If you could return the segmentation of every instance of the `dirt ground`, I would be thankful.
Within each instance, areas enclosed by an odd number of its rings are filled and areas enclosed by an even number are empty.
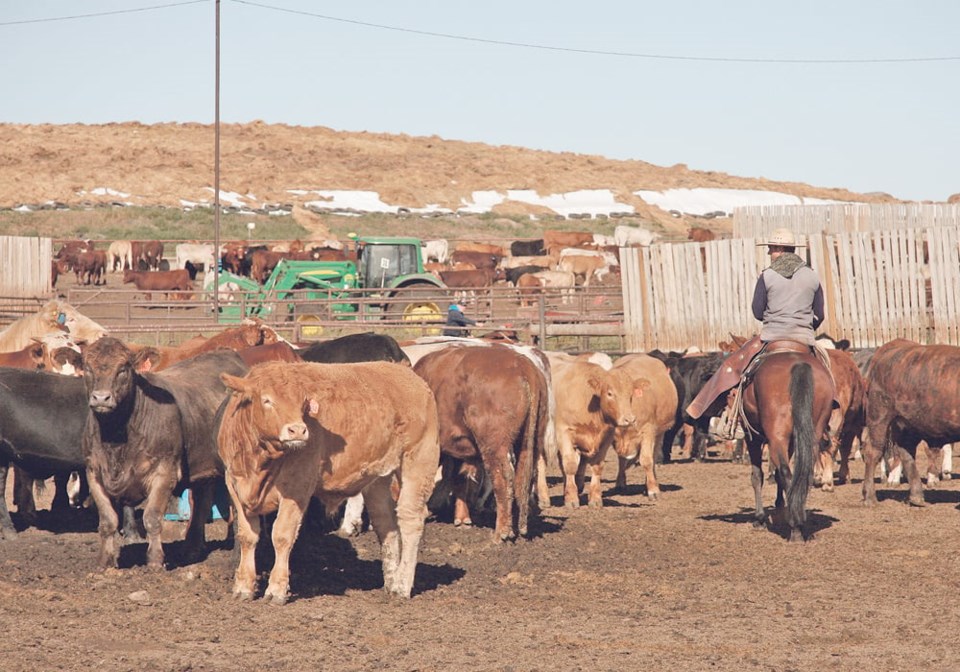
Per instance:
[[[950,630],[960,610],[950,596],[958,592],[960,482],[947,481],[926,492],[929,506],[915,509],[905,504],[906,486],[879,486],[880,506],[866,509],[860,502],[862,462],[853,466],[854,482],[829,493],[813,491],[808,502],[813,542],[789,544],[780,525],[753,530],[748,466],[715,457],[704,463],[676,462],[658,469],[663,495],[658,504],[649,503],[633,469],[626,493],[613,494],[614,464],[607,463],[603,509],[551,507],[532,527],[532,538],[501,546],[491,543],[492,514],[477,515],[475,528],[454,528],[446,511],[428,519],[412,600],[392,602],[383,594],[378,545],[371,531],[352,541],[322,533],[316,517],[305,524],[292,556],[292,600],[283,607],[233,601],[230,592],[236,557],[223,541],[226,527],[222,520],[207,525],[213,548],[203,563],[182,566],[178,542],[167,544],[168,571],[147,572],[143,542],[123,547],[120,570],[98,571],[95,516],[85,512],[66,525],[41,512],[41,529],[24,530],[16,540],[0,542],[0,668],[7,670],[458,670],[810,670],[957,670],[955,638]],[[554,505],[562,502],[558,479],[550,479]],[[182,535],[184,523],[171,522],[166,536]],[[772,508],[775,486],[766,484],[764,501]]]

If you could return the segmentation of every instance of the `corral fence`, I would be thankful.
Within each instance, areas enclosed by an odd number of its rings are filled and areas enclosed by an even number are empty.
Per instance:
[[[850,203],[846,204],[816,205],[749,206],[733,209],[733,235],[737,238],[761,238],[777,228],[787,228],[799,234],[809,235],[825,233],[830,234],[949,226],[960,227],[960,204],[894,203],[871,204]]]
[[[926,228],[807,235],[808,247],[799,249],[820,276],[825,295],[826,317],[820,331],[836,338],[849,338],[853,347],[874,347],[901,336],[918,342],[960,345],[960,228],[939,226]],[[694,345],[704,350],[716,350],[719,342],[729,340],[731,334],[748,335],[758,332],[758,324],[751,314],[752,295],[758,275],[769,263],[765,247],[758,246],[754,237],[707,242],[621,249],[626,351],[641,352],[656,348],[678,350]]]

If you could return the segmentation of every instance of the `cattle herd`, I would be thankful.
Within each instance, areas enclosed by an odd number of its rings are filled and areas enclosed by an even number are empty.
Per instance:
[[[724,409],[723,399],[695,422],[683,411],[737,343],[718,344],[718,352],[653,352],[612,358],[602,353],[565,354],[497,338],[423,337],[406,343],[378,333],[361,333],[317,343],[289,343],[263,323],[252,319],[209,338],[198,336],[175,347],[143,346],[120,340],[64,302],[55,300],[0,332],[0,492],[5,492],[9,467],[18,474],[14,503],[24,525],[35,512],[31,479],[56,479],[52,513],[93,505],[99,517],[99,565],[116,568],[121,544],[146,532],[148,568],[164,568],[161,526],[171,500],[189,488],[194,506],[185,539],[189,562],[205,558],[204,527],[212,504],[230,512],[240,556],[232,590],[241,600],[254,597],[257,573],[255,552],[264,524],[271,524],[275,559],[264,597],[280,605],[289,599],[289,556],[313,498],[331,515],[342,509],[343,533],[359,533],[363,508],[381,546],[384,587],[391,595],[411,596],[420,541],[430,511],[451,517],[455,525],[472,525],[474,512],[491,500],[496,513],[491,540],[499,544],[528,535],[531,518],[553,505],[602,507],[601,471],[612,448],[618,464],[615,488],[626,489],[628,468],[639,463],[648,498],[660,498],[655,464],[669,460],[678,436],[694,459],[705,456],[711,420]],[[950,474],[950,442],[960,439],[960,422],[953,404],[960,396],[960,348],[896,340],[876,349],[852,352],[831,341],[830,358],[839,403],[821,440],[815,482],[826,490],[845,482],[858,441],[865,465],[863,501],[874,503],[876,467],[898,460],[909,483],[911,505],[925,503],[915,456],[922,442],[930,453],[928,482]],[[0,537],[9,542],[17,535],[5,498],[0,500]],[[552,248],[515,250],[561,259],[571,240],[551,240]],[[86,267],[86,250],[64,253],[72,268]],[[139,246],[119,253],[129,259],[159,259]],[[68,477],[79,473],[80,493],[67,493]],[[552,500],[548,476],[559,476],[559,499]],[[496,255],[475,251],[478,260]]]

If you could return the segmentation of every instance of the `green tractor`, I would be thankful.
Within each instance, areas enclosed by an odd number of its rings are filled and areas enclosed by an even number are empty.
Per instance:
[[[278,318],[277,312],[307,324],[329,319],[357,319],[361,314],[378,313],[385,319],[422,322],[442,322],[445,308],[444,302],[445,286],[434,275],[424,272],[420,240],[410,237],[357,236],[351,233],[352,255],[357,261],[280,261],[262,286],[252,279],[227,272],[219,273],[220,322],[239,322],[243,317]]]

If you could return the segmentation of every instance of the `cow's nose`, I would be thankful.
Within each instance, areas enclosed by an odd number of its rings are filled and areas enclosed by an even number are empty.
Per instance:
[[[626,427],[635,424],[636,420],[636,416],[632,413],[622,417],[620,424],[621,427]]]
[[[92,408],[113,408],[115,405],[114,398],[112,392],[108,390],[95,390],[90,393],[89,404]]]
[[[294,423],[289,423],[283,426],[280,436],[281,441],[288,442],[304,442],[308,437],[308,432],[306,424],[302,422],[296,422]]]

